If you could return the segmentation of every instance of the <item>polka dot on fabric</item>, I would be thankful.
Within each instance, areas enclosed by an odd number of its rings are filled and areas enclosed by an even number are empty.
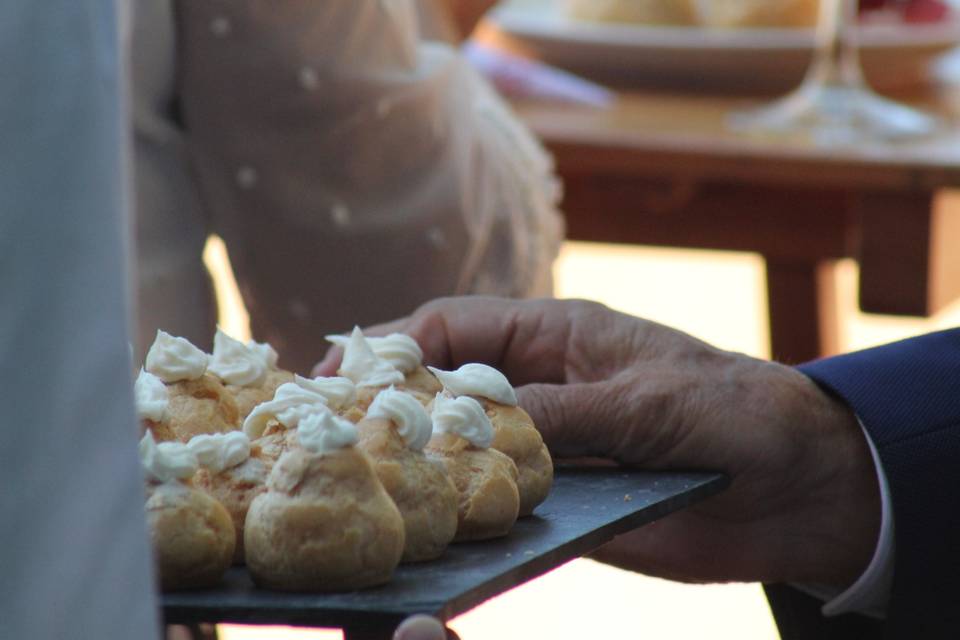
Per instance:
[[[427,232],[427,240],[435,249],[440,250],[445,249],[447,245],[447,237],[445,232],[439,227],[432,227]]]
[[[387,117],[393,109],[393,103],[388,99],[385,98],[380,100],[376,104],[376,114],[379,119],[382,119]]]
[[[308,306],[302,299],[291,299],[288,304],[288,308],[291,315],[297,320],[301,322],[307,322],[310,318],[310,311]]]
[[[237,169],[236,178],[237,185],[243,189],[251,189],[257,184],[259,177],[257,171],[252,167],[248,166],[244,166]]]
[[[342,203],[337,203],[330,209],[330,217],[334,224],[339,227],[346,227],[351,221],[352,215],[348,207]]]
[[[298,71],[298,78],[300,86],[307,91],[315,91],[319,85],[319,80],[317,72],[313,68],[304,66]]]
[[[214,36],[222,38],[230,34],[232,27],[230,20],[224,16],[217,16],[210,21],[210,31]]]

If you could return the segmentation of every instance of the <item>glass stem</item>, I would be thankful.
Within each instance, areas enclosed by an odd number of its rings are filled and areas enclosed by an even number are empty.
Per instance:
[[[812,64],[805,80],[805,84],[809,85],[857,89],[865,87],[860,61],[858,47],[850,28],[855,22],[858,11],[858,0],[820,0],[820,13]]]

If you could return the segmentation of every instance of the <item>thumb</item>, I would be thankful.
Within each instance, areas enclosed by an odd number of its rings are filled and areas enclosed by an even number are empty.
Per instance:
[[[394,633],[393,640],[455,640],[459,637],[453,631],[448,629],[437,619],[426,615],[418,614],[405,619]]]
[[[344,352],[342,348],[338,346],[331,346],[328,350],[323,359],[314,366],[311,372],[311,377],[322,377],[335,376],[338,368],[340,366]]]
[[[517,390],[519,403],[530,415],[552,454],[556,457],[616,457],[624,437],[624,418],[608,382],[556,385],[550,384],[532,384],[521,387]]]

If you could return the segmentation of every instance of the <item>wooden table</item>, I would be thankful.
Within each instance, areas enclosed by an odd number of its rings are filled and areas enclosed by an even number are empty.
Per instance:
[[[960,207],[944,206],[943,190],[960,186],[960,131],[947,131],[933,140],[897,145],[872,144],[848,149],[822,150],[801,141],[791,143],[737,136],[725,127],[727,113],[767,98],[697,94],[655,89],[629,89],[609,109],[534,102],[516,104],[519,114],[553,152],[564,184],[568,238],[575,240],[758,252],[766,263],[772,355],[783,362],[801,362],[836,350],[836,323],[830,266],[839,258],[855,258],[860,264],[860,307],[867,312],[926,316],[960,296]],[[942,78],[935,83],[898,97],[946,115],[960,114],[960,89]]]

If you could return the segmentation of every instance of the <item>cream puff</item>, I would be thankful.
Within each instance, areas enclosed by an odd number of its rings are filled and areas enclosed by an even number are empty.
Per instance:
[[[441,555],[456,533],[458,518],[458,491],[443,466],[425,456],[423,449],[432,436],[431,419],[422,404],[410,394],[390,388],[379,393],[370,405],[365,418],[356,425],[359,435],[358,447],[370,456],[379,479],[399,510],[405,526],[405,543],[402,562],[414,562],[435,559]]]
[[[144,419],[144,424],[154,435],[158,441],[178,440],[185,443],[195,435],[226,432],[236,430],[240,424],[238,407],[234,399],[217,377],[207,372],[209,356],[185,339],[172,336],[159,330],[156,339],[147,354],[145,362],[145,371],[161,381],[166,389],[166,403],[161,420],[157,421],[148,417]],[[155,400],[159,395],[154,379],[148,379],[140,388],[155,393]]]
[[[506,455],[489,447],[494,438],[493,426],[479,402],[468,396],[456,398],[441,393],[437,395],[431,407],[432,411],[433,435],[426,447],[427,455],[443,464],[458,490],[458,524],[455,541],[478,540],[500,537],[508,533],[518,516],[520,502],[517,484],[518,471],[515,463]]]
[[[358,408],[363,412],[379,391],[391,385],[400,390],[409,392],[426,406],[441,389],[440,384],[422,365],[423,353],[414,339],[404,334],[395,333],[384,337],[366,337],[357,326],[349,337],[336,335],[327,336],[327,340],[345,349],[338,374],[354,381],[359,389]]]
[[[278,388],[272,400],[257,405],[244,421],[242,430],[260,449],[262,459],[271,467],[295,442],[295,430],[303,418],[319,411],[329,411],[327,396],[294,383],[285,383]]]
[[[357,427],[324,407],[300,420],[297,430],[297,445],[284,454],[274,466],[267,481],[267,491],[255,498],[248,512],[245,529],[246,562],[254,581],[259,587],[287,591],[328,592],[354,590],[388,582],[401,557],[404,547],[404,524],[401,515],[379,480],[367,455],[353,446],[357,441]]]
[[[146,519],[158,569],[161,587],[164,591],[207,587],[216,585],[232,562],[236,538],[232,520],[225,507],[213,498],[191,485],[191,479],[197,469],[197,459],[187,446],[177,441],[157,444],[149,430],[140,442],[140,455],[147,479]]]
[[[326,400],[327,405],[334,413],[355,423],[363,417],[364,411],[357,407],[358,394],[356,385],[350,379],[343,377],[325,377],[307,378],[295,375],[294,383],[306,390],[323,396]]]
[[[294,374],[277,367],[278,355],[269,344],[252,342],[245,344],[228,336],[218,328],[214,338],[213,353],[208,366],[208,371],[219,378],[236,401],[241,421],[245,419],[255,406],[271,399],[279,385],[294,381]]]
[[[456,397],[465,396],[476,398],[483,407],[493,426],[495,433],[491,447],[509,456],[515,463],[519,472],[518,487],[520,495],[520,517],[530,515],[538,505],[546,499],[553,483],[553,464],[549,452],[531,418],[518,404],[516,394],[506,377],[496,369],[479,363],[468,363],[454,371],[444,371],[431,367],[430,371],[437,377],[447,393]]]
[[[252,447],[249,437],[243,432],[235,431],[231,433],[195,436],[187,445],[190,451],[194,453],[200,467],[194,478],[194,484],[222,504],[230,515],[234,525],[236,542],[233,560],[236,565],[244,562],[243,532],[247,512],[253,499],[266,490],[265,482],[271,467],[260,456],[259,447]]]

